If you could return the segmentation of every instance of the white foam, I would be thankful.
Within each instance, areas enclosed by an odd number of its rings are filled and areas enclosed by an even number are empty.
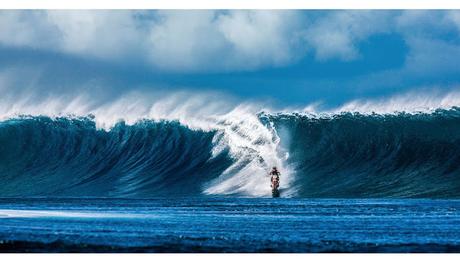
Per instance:
[[[236,193],[254,196],[269,196],[271,192],[268,172],[271,166],[277,166],[283,173],[283,184],[280,186],[282,191],[284,187],[284,196],[288,196],[292,194],[289,186],[292,182],[293,171],[286,164],[287,156],[280,147],[280,139],[273,129],[268,128],[261,123],[254,111],[250,106],[238,106],[230,112],[222,116],[220,116],[215,125],[216,129],[222,131],[219,138],[219,144],[228,145],[233,156],[237,161],[224,171],[220,177],[211,182],[205,192],[208,194],[232,194]]]
[[[345,112],[376,113],[381,114],[389,114],[397,112],[405,112],[409,113],[424,112],[431,112],[437,109],[448,109],[453,107],[460,106],[460,91],[452,91],[448,93],[441,93],[432,91],[421,94],[415,92],[411,92],[387,98],[364,100],[355,100],[345,104],[344,105],[333,110],[334,113]]]
[[[145,216],[138,214],[119,213],[107,212],[90,212],[68,211],[42,210],[24,210],[6,209],[2,209],[0,212],[0,218],[44,218],[51,217],[74,218],[126,218],[145,217]]]

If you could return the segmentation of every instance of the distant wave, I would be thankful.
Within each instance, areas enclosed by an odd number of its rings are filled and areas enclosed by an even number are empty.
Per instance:
[[[68,102],[47,100],[34,104],[10,100],[2,103],[0,129],[0,197],[68,196],[81,197],[137,197],[223,195],[266,197],[271,195],[267,173],[272,166],[278,166],[282,172],[281,183],[282,197],[409,197],[460,198],[460,109],[452,105],[460,104],[459,96],[433,97],[429,99],[414,99],[411,106],[406,106],[407,97],[379,102],[352,102],[334,110],[319,112],[313,109],[276,111],[272,110],[263,111],[252,104],[224,105],[221,100],[182,96],[166,98],[149,105],[142,97],[126,97],[114,102],[95,107],[95,103],[85,104],[82,98]]]

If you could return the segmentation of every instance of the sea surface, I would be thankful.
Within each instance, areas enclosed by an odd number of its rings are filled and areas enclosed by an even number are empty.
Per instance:
[[[11,198],[0,199],[0,252],[6,252],[460,252],[460,200],[400,199],[331,199],[200,197],[189,198],[122,199],[118,198]]]
[[[159,108],[152,106],[151,114],[127,116],[120,112],[90,111],[67,115],[55,112],[32,111],[31,115],[0,115],[0,251],[5,252],[327,252],[460,252],[460,107],[438,108],[422,111],[380,113],[347,111],[334,113],[266,112],[239,106],[225,113],[176,110],[176,116],[157,116]],[[269,170],[275,165],[280,172],[280,198],[271,198]],[[113,109],[126,109],[115,105]]]

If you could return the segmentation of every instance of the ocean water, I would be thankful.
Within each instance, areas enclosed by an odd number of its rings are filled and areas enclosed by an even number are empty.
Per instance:
[[[157,120],[141,119],[131,124],[117,120],[110,129],[101,129],[95,116],[75,117],[21,116],[8,118],[0,123],[0,197],[90,197],[145,198],[179,196],[188,197],[199,197],[212,195],[250,197],[271,197],[268,171],[276,165],[282,173],[280,186],[282,197],[315,198],[432,198],[455,199],[460,197],[460,108],[450,108],[428,112],[381,114],[344,113],[327,116],[312,116],[293,113],[263,113],[253,114],[237,112],[229,115],[202,120],[190,119],[188,124],[173,120]]]
[[[20,199],[0,199],[0,252],[6,252],[460,252],[460,200],[396,199],[322,199],[274,198],[213,198],[104,199],[52,199],[48,198]]]
[[[460,109],[440,107],[425,111],[369,113],[347,111],[311,114],[294,112],[272,112],[256,111],[239,106],[219,115],[215,107],[208,113],[184,106],[188,102],[173,104],[173,110],[164,110],[165,115],[158,115],[165,106],[147,105],[143,114],[124,115],[126,104],[108,106],[66,115],[45,107],[46,112],[40,114],[41,108],[33,105],[20,115],[7,112],[0,115],[0,251],[59,252],[63,251],[82,252],[460,252]],[[281,172],[280,198],[271,198],[269,170],[276,165]],[[6,109],[22,110],[20,105]],[[135,103],[132,108],[138,110],[142,106]],[[71,103],[65,110],[76,106]]]

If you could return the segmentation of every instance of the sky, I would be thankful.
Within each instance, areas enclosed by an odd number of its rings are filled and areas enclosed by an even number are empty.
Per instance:
[[[208,92],[221,92],[243,100],[266,100],[282,106],[305,105],[316,102],[333,106],[355,99],[384,97],[396,94],[432,91],[446,92],[458,89],[460,82],[460,11],[422,11],[418,10],[368,11],[339,10],[333,11],[309,10],[131,10],[93,11],[1,10],[0,15],[0,90],[3,94],[19,92],[36,92],[49,95],[88,92],[101,97],[111,94],[122,94],[131,90]]]

